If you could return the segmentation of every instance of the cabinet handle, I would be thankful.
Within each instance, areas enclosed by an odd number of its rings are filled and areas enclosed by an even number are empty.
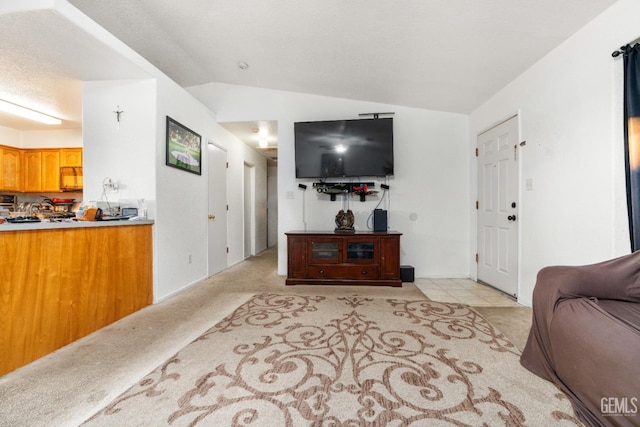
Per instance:
[[[363,275],[368,273],[367,272],[366,270],[362,270],[362,273]]]
[[[324,274],[325,272],[325,270],[321,269],[319,271],[320,274]]]

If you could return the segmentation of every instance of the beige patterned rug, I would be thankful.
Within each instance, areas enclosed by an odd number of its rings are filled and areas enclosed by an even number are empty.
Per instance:
[[[551,384],[533,375],[519,365],[519,351],[498,331],[475,311],[466,305],[419,300],[415,301],[387,299],[262,294],[256,295],[140,381],[85,423],[89,426],[308,426],[504,426],[581,425],[574,417],[568,400]]]

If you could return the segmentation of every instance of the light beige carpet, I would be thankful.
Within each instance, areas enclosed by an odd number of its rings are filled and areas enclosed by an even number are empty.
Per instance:
[[[263,293],[256,295],[161,365],[87,421],[86,426],[195,426],[303,426],[307,425],[328,426],[450,426],[506,426],[579,425],[568,401],[553,385],[531,374],[519,365],[519,352],[510,341],[474,310],[466,305],[431,301],[351,296],[319,296]]]

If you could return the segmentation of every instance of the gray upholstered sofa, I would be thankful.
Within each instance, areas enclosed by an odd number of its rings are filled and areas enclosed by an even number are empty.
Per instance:
[[[592,426],[609,425],[640,426],[640,251],[633,254],[597,264],[582,266],[556,266],[544,268],[539,272],[533,296],[533,324],[521,360],[522,365],[537,375],[553,382],[569,396],[580,419],[586,424]]]

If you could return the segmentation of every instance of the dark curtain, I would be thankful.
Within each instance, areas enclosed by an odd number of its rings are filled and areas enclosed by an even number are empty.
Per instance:
[[[640,248],[640,43],[632,46],[628,45],[621,49],[624,59],[624,123],[625,145],[625,159],[627,178],[627,196],[631,243],[632,253]]]

